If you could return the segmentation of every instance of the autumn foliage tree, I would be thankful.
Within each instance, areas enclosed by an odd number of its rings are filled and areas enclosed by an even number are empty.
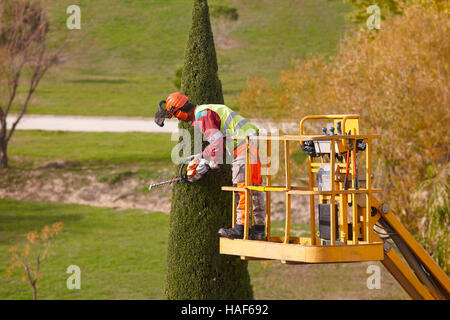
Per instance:
[[[11,264],[7,271],[8,278],[16,274],[21,275],[21,281],[29,283],[32,289],[33,296],[33,300],[37,300],[37,281],[42,277],[41,268],[43,261],[47,259],[50,255],[49,251],[52,241],[56,235],[60,233],[63,228],[63,222],[56,222],[49,226],[45,226],[40,233],[33,231],[26,233],[26,243],[20,246],[14,246],[9,249]]]

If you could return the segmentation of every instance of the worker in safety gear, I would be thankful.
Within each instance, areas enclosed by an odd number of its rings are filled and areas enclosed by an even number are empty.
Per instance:
[[[253,185],[262,185],[261,167],[258,144],[256,139],[250,137],[258,135],[259,129],[247,119],[238,114],[225,105],[217,104],[208,104],[193,106],[185,94],[177,93],[171,93],[165,101],[161,101],[155,116],[155,122],[162,127],[165,119],[175,117],[183,121],[190,122],[202,132],[203,136],[209,143],[202,153],[191,156],[187,171],[188,178],[194,181],[199,179],[210,169],[216,169],[222,163],[227,151],[232,154],[232,181],[234,186],[242,188],[245,184],[245,161],[246,157],[245,140],[241,141],[225,138],[233,136],[250,136],[249,151],[252,174],[251,181]],[[250,229],[249,235],[251,239],[258,240],[265,239],[265,204],[263,192],[251,191],[253,206],[254,225]],[[245,191],[235,191],[237,208],[235,226],[228,229],[223,228],[219,229],[219,235],[228,238],[242,239],[244,234],[245,208]]]

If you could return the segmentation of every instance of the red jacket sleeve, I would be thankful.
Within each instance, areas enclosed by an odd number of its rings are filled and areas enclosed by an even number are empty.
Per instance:
[[[225,138],[221,132],[220,129],[221,120],[217,113],[208,109],[201,112],[194,121],[194,125],[198,127],[202,133],[205,140],[209,142],[209,145],[203,150],[202,155],[205,158],[213,161],[217,163],[223,163],[224,148]]]

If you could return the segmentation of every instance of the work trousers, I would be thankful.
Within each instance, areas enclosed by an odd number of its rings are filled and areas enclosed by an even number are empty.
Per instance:
[[[251,201],[249,201],[249,206],[253,205],[253,219],[255,225],[265,225],[265,207],[264,192],[261,192],[252,190],[250,191]],[[233,161],[232,166],[232,182],[235,187],[245,187],[245,163],[242,163],[242,161]],[[242,191],[235,191],[236,207],[236,224],[244,225],[245,221],[245,201],[246,193]],[[258,165],[252,165],[252,171],[259,170],[259,172],[253,172],[252,181],[255,181],[253,177],[258,176],[261,177],[261,168],[260,164]],[[253,222],[250,216],[250,224]],[[262,183],[259,177],[259,183]]]

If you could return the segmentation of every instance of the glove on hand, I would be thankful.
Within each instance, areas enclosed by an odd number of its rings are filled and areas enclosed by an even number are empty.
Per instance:
[[[208,160],[204,159],[199,159],[194,157],[189,163],[187,169],[187,176],[190,181],[196,181],[200,179],[210,168],[209,163],[210,163]]]

